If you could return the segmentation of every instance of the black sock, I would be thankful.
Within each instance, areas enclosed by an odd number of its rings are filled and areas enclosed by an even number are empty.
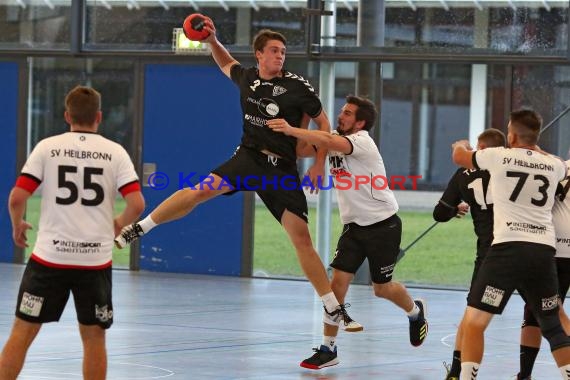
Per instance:
[[[539,351],[539,348],[532,347],[520,345],[520,369],[519,378],[524,379],[530,376],[537,356]]]
[[[461,351],[456,349],[453,353],[453,358],[451,368],[448,377],[459,377],[461,370]]]

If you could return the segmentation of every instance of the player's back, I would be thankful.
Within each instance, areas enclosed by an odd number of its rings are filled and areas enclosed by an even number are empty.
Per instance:
[[[41,182],[41,208],[38,237],[33,254],[49,262],[63,264],[67,263],[71,264],[96,265],[110,260],[114,233],[113,223],[114,207],[118,186],[132,181],[132,165],[127,153],[121,146],[95,133],[69,132],[44,139],[35,148],[22,171],[23,175],[28,175],[35,178]]]
[[[520,148],[489,148],[477,153],[476,159],[479,166],[491,172],[490,190],[493,197],[494,209],[494,244],[509,241],[526,241],[554,246],[554,234],[551,215],[557,183],[565,176],[565,166],[558,158],[532,150]]]

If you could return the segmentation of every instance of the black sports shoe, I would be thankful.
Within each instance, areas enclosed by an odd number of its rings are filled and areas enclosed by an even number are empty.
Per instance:
[[[333,352],[326,345],[322,345],[318,348],[313,348],[313,351],[315,351],[315,354],[301,362],[300,365],[302,367],[315,370],[335,365],[339,363],[337,356],[337,350],[336,346]]]
[[[419,308],[420,310],[419,314],[415,320],[410,319],[409,323],[409,329],[410,343],[414,346],[420,346],[423,342],[427,336],[428,332],[428,323],[425,317],[426,311],[425,301],[419,299],[414,300],[414,302]]]
[[[138,223],[134,223],[123,228],[118,236],[114,240],[116,247],[121,249],[132,243],[140,237],[144,235],[144,233],[142,229]]]
[[[329,313],[324,306],[323,322],[330,325],[337,326],[344,330],[348,332],[358,332],[363,330],[363,326],[359,323],[353,320],[347,313],[346,308],[350,307],[350,304],[346,303],[348,304],[339,305],[334,311]]]

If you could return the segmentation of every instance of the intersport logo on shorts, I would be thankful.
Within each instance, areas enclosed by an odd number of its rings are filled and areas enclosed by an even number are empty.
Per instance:
[[[216,178],[211,175],[199,175],[195,172],[177,172],[176,177],[176,186],[178,190],[185,188],[196,190],[202,190],[206,189],[213,190],[247,191],[268,190],[301,190],[305,188],[312,190],[330,190],[335,188],[342,191],[347,190],[358,190],[369,185],[372,189],[380,191],[388,189],[395,190],[417,190],[417,181],[421,179],[422,175],[410,175],[404,176],[400,175],[384,176],[358,175],[343,173],[333,176],[318,176],[316,185],[312,183],[310,177],[306,175],[299,179],[294,176],[258,176],[254,175],[236,176],[233,181],[226,177],[221,177],[221,181],[216,184]],[[163,172],[153,172],[148,177],[145,185],[156,190],[162,190],[168,188],[171,182],[170,176]]]

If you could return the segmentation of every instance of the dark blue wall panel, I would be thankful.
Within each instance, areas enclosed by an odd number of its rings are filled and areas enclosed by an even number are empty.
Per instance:
[[[156,170],[162,178],[154,177],[158,182],[166,184],[166,176],[169,181],[168,187],[159,190],[147,187],[143,190],[147,203],[145,216],[161,202],[178,189],[182,178],[195,174],[190,177],[190,182],[196,184],[200,175],[208,175],[210,171],[231,157],[241,138],[241,113],[237,88],[217,67],[182,65],[148,65],[145,70],[144,122],[143,145],[143,163],[156,163]],[[238,193],[232,196],[221,196],[197,207],[191,214],[182,219],[159,226],[141,239],[141,269],[159,271],[203,274],[240,275],[243,219],[243,194]]]
[[[0,156],[2,180],[0,186],[0,262],[13,262],[13,245],[11,224],[7,204],[9,193],[14,184],[16,176],[17,141],[16,139],[18,123],[18,64],[9,62],[0,62],[0,81],[2,90],[0,92],[0,131],[2,134],[0,141]]]

